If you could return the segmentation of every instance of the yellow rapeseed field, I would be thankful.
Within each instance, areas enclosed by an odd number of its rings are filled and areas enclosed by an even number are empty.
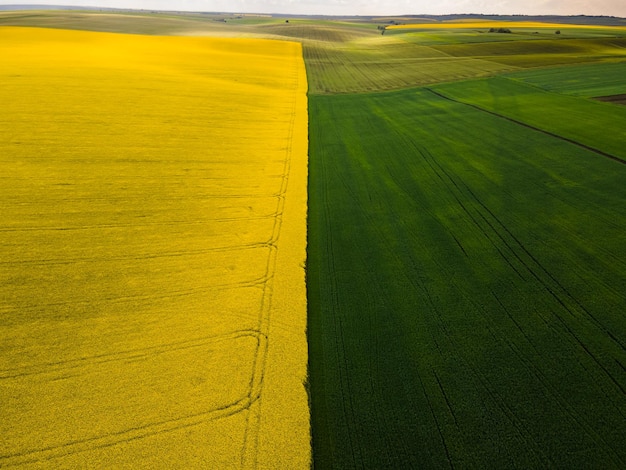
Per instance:
[[[0,467],[48,468],[308,468],[310,460],[308,402],[305,387],[307,355],[304,271],[306,226],[307,136],[306,77],[299,43],[251,39],[163,37],[24,28],[0,28]]]

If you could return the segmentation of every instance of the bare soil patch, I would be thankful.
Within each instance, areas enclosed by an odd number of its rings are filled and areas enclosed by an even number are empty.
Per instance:
[[[617,95],[613,95],[593,98],[599,101],[612,103],[615,104],[626,105],[626,94],[619,94]]]

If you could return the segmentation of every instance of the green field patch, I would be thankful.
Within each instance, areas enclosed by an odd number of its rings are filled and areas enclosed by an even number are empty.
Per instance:
[[[391,34],[399,36],[408,41],[424,45],[466,44],[477,43],[528,40],[546,38],[543,36],[528,34],[495,34],[484,31],[468,30],[447,30],[440,31],[427,30],[405,33],[400,30],[390,30]]]
[[[557,39],[555,29],[539,28],[516,28],[512,23],[510,28],[506,28],[507,32],[491,31],[487,28],[447,29],[443,28],[431,29],[426,28],[416,29],[388,29],[385,34],[401,37],[405,40],[425,45],[470,44],[481,43],[504,42],[539,40],[550,40],[566,38],[614,37],[614,34],[598,34],[594,35],[588,32],[575,34],[570,30],[564,30]]]
[[[580,96],[594,97],[614,95],[626,93],[626,62],[618,62],[616,63],[591,64],[563,67],[556,67],[538,70],[532,70],[514,73],[506,77],[522,81],[541,88],[545,90]]]
[[[279,23],[268,24],[259,30],[263,32],[307,41],[320,41],[340,44],[366,37],[376,36],[376,32],[373,27],[365,28],[361,26],[342,23],[300,20],[291,20],[284,20]]]
[[[410,43],[394,37],[386,37],[380,35],[340,45],[334,43],[304,42],[304,52],[309,82],[309,92],[313,94],[357,93],[399,89],[467,78],[486,76],[505,71],[511,71],[512,67],[485,60],[468,57],[452,57],[431,47]]]
[[[310,97],[309,229],[308,268],[310,377],[315,468],[437,468],[454,467],[530,468],[587,466],[620,469],[626,461],[623,438],[626,431],[625,380],[626,243],[626,166],[559,139],[478,109],[422,90],[382,94],[342,96],[314,96]],[[611,134],[604,139],[624,142],[619,135]],[[501,96],[496,86],[493,100]]]
[[[626,58],[626,38],[606,38],[604,39],[560,39],[488,42],[483,43],[465,44],[434,45],[433,48],[455,57],[468,57],[481,58],[503,64],[524,68],[548,66],[573,63],[593,62]]]
[[[534,86],[500,77],[496,77],[488,79],[460,82],[452,84],[438,85],[435,89],[450,98],[525,124],[617,158],[626,161],[626,149],[623,144],[626,139],[626,109],[605,104],[583,98],[544,91]]]

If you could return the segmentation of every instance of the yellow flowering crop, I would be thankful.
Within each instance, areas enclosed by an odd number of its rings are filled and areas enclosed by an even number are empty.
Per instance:
[[[267,40],[148,36],[6,27],[0,28],[0,425],[0,466],[63,468],[302,468],[310,465],[309,416],[304,382],[306,373],[306,302],[304,280],[307,153],[306,79],[300,44]]]
[[[560,29],[621,29],[620,27],[610,26],[588,25],[565,24],[531,21],[509,21],[487,20],[452,20],[454,21],[433,22],[395,25],[387,26],[387,29],[477,29],[500,28],[506,27],[511,28],[520,28],[539,29],[543,28]]]

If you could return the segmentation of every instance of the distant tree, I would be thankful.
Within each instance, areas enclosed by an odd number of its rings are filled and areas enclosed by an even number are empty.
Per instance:
[[[560,35],[561,33],[560,29],[559,31],[558,29],[555,33],[556,35]]]

